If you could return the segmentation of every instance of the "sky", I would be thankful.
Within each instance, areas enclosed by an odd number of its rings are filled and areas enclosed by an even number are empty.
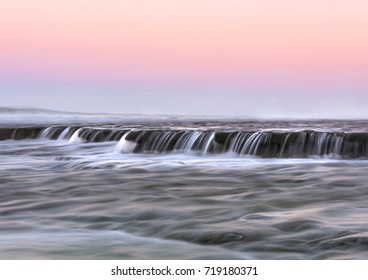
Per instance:
[[[367,0],[177,0],[0,0],[0,106],[23,107],[37,107],[49,109],[88,112],[191,115],[269,117],[356,118],[368,118],[368,5]]]

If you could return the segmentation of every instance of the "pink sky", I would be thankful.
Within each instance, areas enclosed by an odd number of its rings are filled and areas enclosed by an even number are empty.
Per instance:
[[[97,84],[129,82],[130,86],[144,83],[148,89],[151,82],[156,86],[170,81],[171,85],[189,85],[205,87],[209,85],[230,86],[240,91],[259,86],[294,87],[328,87],[349,86],[367,89],[368,57],[368,2],[364,0],[326,0],[322,1],[312,0],[189,0],[183,1],[161,0],[152,1],[148,0],[54,0],[10,0],[1,2],[0,17],[0,73],[6,81],[43,84],[52,81],[63,83],[84,84],[91,81]]]

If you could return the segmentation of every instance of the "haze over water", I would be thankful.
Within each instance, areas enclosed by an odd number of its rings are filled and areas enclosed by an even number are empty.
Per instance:
[[[162,116],[155,119],[142,116],[70,114],[35,110],[31,112],[12,108],[2,108],[0,130],[0,258],[5,259],[366,259],[368,242],[367,210],[368,122],[363,120],[302,120],[268,121],[264,120]]]

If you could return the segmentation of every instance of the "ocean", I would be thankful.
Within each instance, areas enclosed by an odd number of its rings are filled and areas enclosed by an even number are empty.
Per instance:
[[[0,259],[285,259],[368,259],[368,120],[271,120],[240,118],[125,115],[101,114],[78,114],[32,109],[4,108],[0,109]]]

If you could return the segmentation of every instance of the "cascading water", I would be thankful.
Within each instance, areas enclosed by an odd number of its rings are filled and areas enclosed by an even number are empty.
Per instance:
[[[124,134],[118,143],[115,148],[115,152],[124,153],[128,153],[133,152],[134,149],[136,145],[136,143],[126,140],[126,138],[129,134],[131,132],[126,132],[128,133]]]
[[[70,130],[70,127],[66,127],[68,128],[65,128],[59,136],[57,140],[66,140],[67,138],[67,136]]]
[[[80,136],[80,132],[83,130],[80,128],[76,131],[75,131],[69,140],[69,143],[81,143],[85,142]]]
[[[70,143],[89,143],[94,142],[117,141],[115,152],[124,153],[166,153],[170,152],[181,153],[195,153],[199,155],[229,153],[229,154],[265,157],[294,158],[330,156],[340,158],[368,158],[368,132],[316,131],[312,130],[290,131],[225,131],[218,130],[214,131],[208,130],[154,129],[91,127],[65,126],[52,126],[50,127],[42,127],[8,128],[0,130],[0,140],[12,139],[17,140],[34,138],[56,140],[66,140]]]
[[[203,154],[207,154],[209,152],[209,148],[210,148],[212,144],[213,146],[213,140],[215,136],[215,132],[212,132],[208,138],[206,142],[205,146],[203,150]]]
[[[366,203],[368,196],[368,121],[261,121],[221,118],[204,120],[163,117],[133,119],[129,115],[113,120],[109,114],[97,122],[88,114],[83,120],[77,118],[67,121],[64,117],[46,124],[38,118],[22,123],[0,122],[0,226],[0,255],[3,259],[20,258],[54,259],[87,258],[91,259],[184,258],[207,259],[225,258],[232,259],[368,259],[367,235],[368,227],[364,221],[368,218]]]
[[[46,129],[42,131],[41,135],[38,137],[41,139],[49,139],[51,134],[53,133],[55,129],[53,127],[50,127],[46,128]]]

